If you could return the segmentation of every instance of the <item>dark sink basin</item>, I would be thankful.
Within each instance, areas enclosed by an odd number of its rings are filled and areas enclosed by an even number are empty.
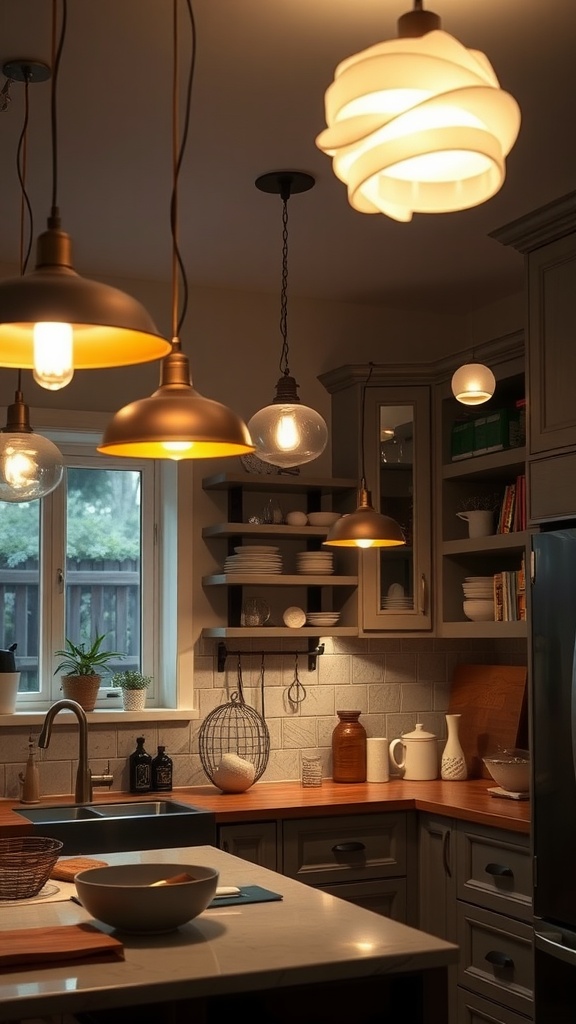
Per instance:
[[[34,824],[34,834],[48,836],[63,842],[63,856],[147,849],[157,849],[216,844],[215,816],[211,812],[169,799],[158,800],[86,805],[72,805],[19,809],[15,810]]]

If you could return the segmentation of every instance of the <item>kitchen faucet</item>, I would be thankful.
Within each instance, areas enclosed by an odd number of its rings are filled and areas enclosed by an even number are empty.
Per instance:
[[[75,701],[65,698],[57,701],[51,706],[46,714],[44,724],[37,743],[40,748],[47,748],[50,742],[52,726],[54,719],[60,710],[68,709],[74,713],[78,721],[79,731],[79,742],[78,765],[75,789],[75,803],[86,804],[92,802],[93,796],[93,785],[111,786],[114,778],[110,773],[109,764],[107,773],[102,775],[92,775],[88,762],[88,724],[85,712],[81,705]]]

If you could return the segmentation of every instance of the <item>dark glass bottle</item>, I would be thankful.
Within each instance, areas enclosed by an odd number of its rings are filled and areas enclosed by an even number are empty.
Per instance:
[[[152,789],[155,791],[167,791],[172,790],[173,763],[171,758],[165,754],[165,746],[158,746],[158,753],[152,760]]]
[[[333,781],[343,783],[366,782],[366,732],[363,726],[359,721],[361,711],[337,711],[339,722],[333,731],[332,738],[332,758],[333,764],[332,773]]]
[[[142,736],[137,737],[137,748],[130,756],[129,760],[130,778],[130,791],[133,793],[142,793],[151,791],[152,775],[151,771],[152,761],[151,756],[145,751],[144,746],[145,738]]]

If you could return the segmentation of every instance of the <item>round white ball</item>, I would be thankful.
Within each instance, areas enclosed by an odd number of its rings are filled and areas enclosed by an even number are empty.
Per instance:
[[[246,791],[254,783],[255,765],[233,753],[226,753],[222,758],[214,774],[214,783],[225,793],[237,793]]]
[[[308,519],[307,515],[303,512],[299,511],[292,511],[286,514],[285,520],[287,524],[294,526],[303,526],[307,525]]]

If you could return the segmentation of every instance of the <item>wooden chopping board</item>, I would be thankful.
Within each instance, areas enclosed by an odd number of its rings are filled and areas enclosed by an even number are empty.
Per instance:
[[[527,666],[467,664],[461,664],[456,667],[453,677],[448,713],[461,715],[459,737],[466,758],[469,777],[491,778],[481,759],[498,748],[528,747],[527,712]]]

